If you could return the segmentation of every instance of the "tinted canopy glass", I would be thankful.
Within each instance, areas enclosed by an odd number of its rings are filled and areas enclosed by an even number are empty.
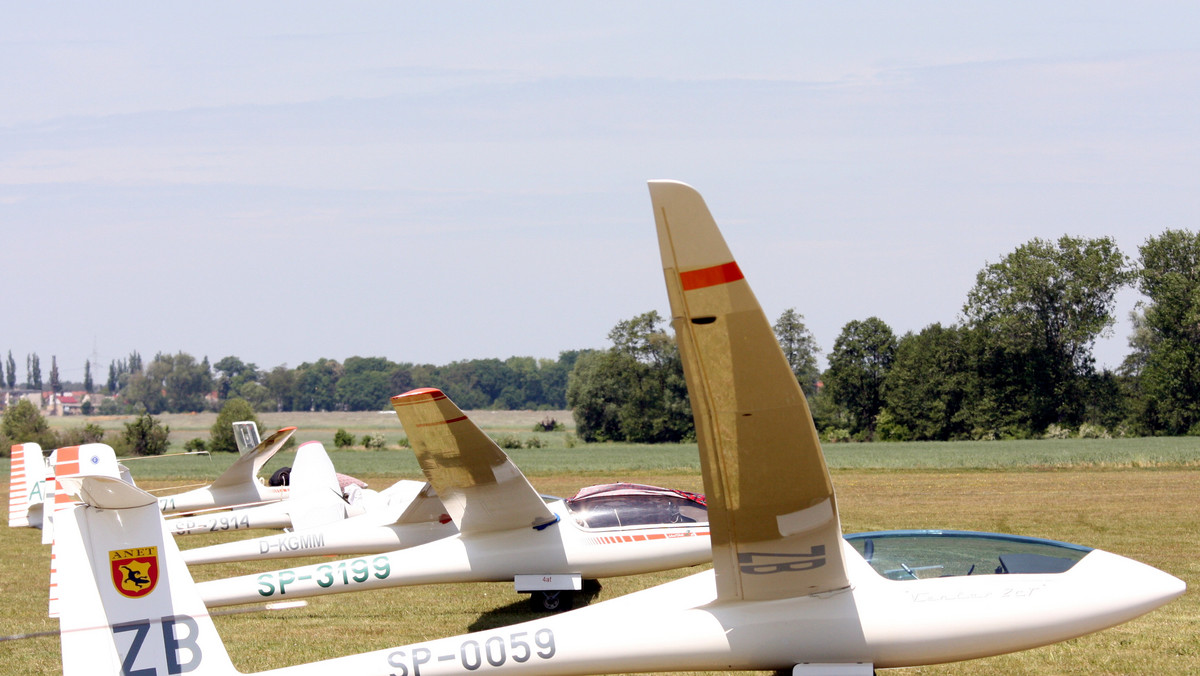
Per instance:
[[[565,503],[572,517],[581,527],[593,529],[632,526],[699,523],[707,521],[706,504],[702,495],[645,485],[624,483],[590,487],[582,490]]]
[[[880,575],[892,580],[903,580],[966,575],[1037,573],[1058,573],[1066,571],[1092,550],[1086,547],[1042,539],[998,534],[960,531],[885,531],[847,535],[846,539]]]

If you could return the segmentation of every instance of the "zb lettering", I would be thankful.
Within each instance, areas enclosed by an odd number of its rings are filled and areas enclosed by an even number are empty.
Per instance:
[[[807,553],[758,553],[752,552],[742,553],[738,555],[739,568],[743,574],[757,575],[810,570],[824,566],[826,562],[824,545],[816,545]]]
[[[198,668],[202,660],[202,652],[198,643],[199,626],[193,617],[180,615],[163,617],[160,621],[163,641],[163,656],[167,674],[174,675],[190,672]],[[147,620],[124,623],[112,626],[113,635],[134,631],[131,642],[122,662],[122,675],[127,676],[158,676],[158,670],[154,667],[135,669],[134,666],[142,652],[153,621]],[[186,661],[181,661],[181,653],[186,653],[187,657]]]

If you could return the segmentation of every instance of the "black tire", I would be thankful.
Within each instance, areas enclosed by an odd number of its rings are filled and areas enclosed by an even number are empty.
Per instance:
[[[536,612],[562,612],[572,609],[574,592],[569,590],[544,590],[532,592],[530,602],[532,609]]]
[[[271,476],[268,482],[270,486],[286,486],[290,485],[290,480],[291,466],[285,466],[275,471]]]

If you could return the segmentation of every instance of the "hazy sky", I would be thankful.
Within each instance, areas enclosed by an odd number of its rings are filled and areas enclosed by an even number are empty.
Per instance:
[[[0,355],[12,350],[23,382],[25,355],[37,352],[45,380],[54,354],[65,379],[78,380],[94,351],[102,382],[109,362],[137,349],[148,362],[159,351],[219,359],[232,354],[263,367],[358,355],[427,363],[519,355],[554,358],[562,350],[605,346],[613,324],[652,309],[668,315],[646,179],[680,179],[701,190],[770,318],[796,307],[826,354],[846,322],[878,315],[898,334],[956,320],[977,272],[1034,237],[1113,236],[1126,255],[1167,228],[1196,229],[1200,203],[1200,5],[1193,3],[994,3],[511,3],[7,3],[0,29],[0,229],[5,257]],[[1099,361],[1115,366],[1126,352],[1133,292],[1123,295],[1114,337],[1097,347]]]

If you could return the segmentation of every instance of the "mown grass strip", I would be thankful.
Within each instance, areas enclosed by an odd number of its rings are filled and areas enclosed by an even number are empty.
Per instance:
[[[1016,674],[1151,674],[1173,676],[1195,673],[1200,660],[1200,573],[1200,505],[1196,500],[1200,470],[1186,468],[991,472],[928,470],[894,472],[840,470],[835,478],[844,529],[848,532],[895,528],[935,527],[1027,534],[1095,546],[1146,562],[1183,578],[1193,591],[1163,609],[1111,630],[1032,651],[964,663],[894,671],[898,676],[925,675],[998,676]],[[509,583],[477,585],[437,585],[312,599],[306,609],[219,617],[216,624],[237,666],[248,672],[516,623],[532,617]],[[57,623],[45,617],[49,549],[40,545],[38,530],[5,528],[0,554],[0,623],[8,634],[55,630]],[[51,675],[61,672],[58,640],[53,636],[0,643],[0,674]],[[693,572],[689,570],[606,580],[597,602]],[[196,567],[197,579],[211,579],[281,567],[283,562]],[[546,475],[533,481],[541,491],[563,495],[592,482],[588,476]],[[699,476],[626,473],[620,479],[698,490]],[[246,536],[229,532],[183,538],[185,548]],[[391,475],[364,475],[374,484],[385,485],[396,478]]]

